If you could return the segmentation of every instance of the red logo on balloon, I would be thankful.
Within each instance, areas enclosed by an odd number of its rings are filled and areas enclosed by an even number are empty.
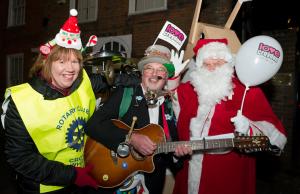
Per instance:
[[[280,55],[280,51],[273,47],[263,43],[260,43],[258,48],[257,53],[259,55],[261,55],[272,60],[276,62],[278,62],[278,58],[279,60],[281,53]]]

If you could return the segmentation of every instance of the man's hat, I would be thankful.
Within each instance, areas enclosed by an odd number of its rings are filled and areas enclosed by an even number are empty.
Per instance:
[[[199,39],[197,43],[193,50],[196,56],[196,65],[198,66],[202,66],[203,60],[210,58],[215,59],[223,59],[228,62],[231,62],[233,58],[232,54],[228,46],[228,42],[227,39],[223,38],[225,39]]]
[[[158,63],[163,64],[166,68],[168,72],[168,76],[171,77],[174,75],[175,70],[174,66],[170,60],[171,56],[171,52],[167,47],[160,45],[153,45],[149,47],[148,47],[145,52],[145,56],[138,62],[138,69],[142,72],[144,65],[148,64],[149,63]]]

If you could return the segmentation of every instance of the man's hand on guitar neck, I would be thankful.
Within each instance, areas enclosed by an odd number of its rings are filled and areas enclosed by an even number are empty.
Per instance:
[[[148,156],[153,154],[157,147],[157,146],[148,136],[136,133],[132,133],[129,143],[133,146],[136,151],[145,156]]]
[[[188,145],[179,144],[175,149],[174,155],[177,157],[181,157],[187,155],[192,155],[193,152],[191,147]]]

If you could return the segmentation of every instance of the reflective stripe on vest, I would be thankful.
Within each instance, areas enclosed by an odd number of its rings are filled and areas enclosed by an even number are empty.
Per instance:
[[[23,121],[27,130],[32,138],[40,154],[49,160],[58,161],[68,165],[84,167],[84,162],[83,155],[85,142],[84,129],[86,122],[94,112],[96,100],[92,88],[90,81],[85,71],[83,71],[83,79],[78,89],[69,96],[52,100],[44,100],[43,95],[37,92],[27,83],[12,87],[7,89],[7,93],[10,90],[12,98]],[[40,191],[42,193],[48,192],[64,188],[59,186],[48,186],[40,184]]]

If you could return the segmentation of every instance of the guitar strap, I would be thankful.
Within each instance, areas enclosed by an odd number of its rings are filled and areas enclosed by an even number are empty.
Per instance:
[[[164,103],[161,107],[162,113],[163,127],[167,141],[170,137],[169,129],[165,114],[164,105]]]
[[[128,110],[129,107],[131,103],[133,91],[133,88],[125,87],[124,90],[121,103],[119,109],[119,118],[121,118],[125,115]]]
[[[176,119],[173,111],[172,104],[172,103],[169,98],[165,98],[164,105],[163,103],[164,109],[164,114],[161,114],[165,116],[166,121],[168,128],[168,132],[170,136],[170,139],[168,140],[174,141],[178,141],[178,137],[176,123]]]
[[[122,99],[119,110],[119,118],[122,118],[126,113],[127,112],[131,102],[133,93],[133,88],[129,87],[125,87],[124,90],[123,94]],[[168,105],[169,104],[165,101],[163,105],[161,107],[162,116],[163,126],[164,131],[166,135],[166,138],[169,139],[170,137],[170,133],[168,121],[167,122],[165,111],[165,105],[167,109],[168,109],[169,109]],[[172,138],[172,139],[177,140],[177,135],[171,134]],[[168,114],[171,114],[169,110],[168,110]],[[175,138],[173,137],[174,135],[175,137]]]

